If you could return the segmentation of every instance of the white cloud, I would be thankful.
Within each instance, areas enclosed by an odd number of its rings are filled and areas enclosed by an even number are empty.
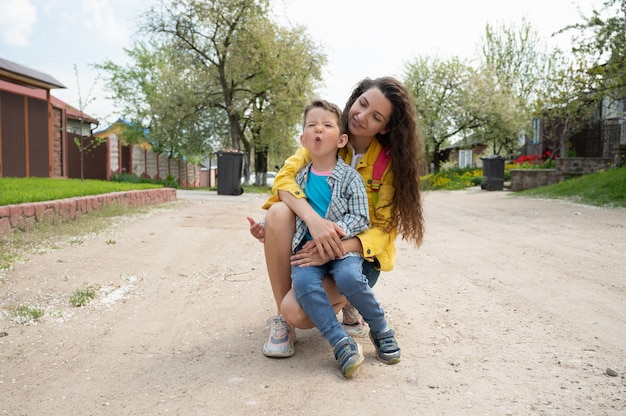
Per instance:
[[[30,0],[0,0],[0,10],[3,10],[0,14],[0,40],[4,43],[10,46],[25,46],[28,44],[33,26],[37,19],[37,9],[31,4]]]
[[[124,44],[128,42],[129,34],[126,23],[115,10],[116,5],[112,5],[110,1],[98,0],[83,0],[82,6],[83,26],[90,32],[95,33],[102,39],[114,44]],[[118,7],[125,7],[122,3]]]

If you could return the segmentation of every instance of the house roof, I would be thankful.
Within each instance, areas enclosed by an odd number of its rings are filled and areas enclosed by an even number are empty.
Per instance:
[[[47,74],[2,58],[0,58],[0,79],[5,79],[17,83],[34,86],[45,89],[62,88],[66,88],[64,85],[53,77]]]
[[[119,134],[123,127],[124,126],[131,127],[131,128],[135,126],[132,122],[119,118],[115,122],[108,127],[98,131],[94,132],[94,137],[105,137],[110,134]],[[143,130],[144,135],[147,137],[149,136],[149,129],[145,128]]]
[[[470,136],[462,138],[444,149],[448,150],[453,149],[470,149],[478,146],[485,145],[484,141],[480,138],[475,135]]]
[[[130,123],[120,118],[109,126],[100,130],[94,132],[94,137],[104,138],[112,134],[119,134],[122,129],[121,125],[130,125]]]
[[[0,79],[0,90],[4,90],[13,93],[27,96],[43,100],[46,100],[46,91],[41,89],[36,89],[26,86],[17,84]],[[52,105],[57,108],[66,110],[67,119],[77,120],[81,120],[81,111],[59,99],[51,95],[50,98]],[[82,117],[84,121],[95,124],[99,124],[99,121],[93,117],[83,112]]]
[[[98,131],[94,132],[94,137],[101,138],[109,137],[114,134],[117,135],[123,135],[130,126],[135,144],[146,150],[152,149],[154,144],[150,139],[149,128],[143,128],[141,132],[144,138],[139,139],[139,130],[133,122],[119,118],[115,122],[108,127]],[[128,136],[126,138],[122,138],[123,142]]]

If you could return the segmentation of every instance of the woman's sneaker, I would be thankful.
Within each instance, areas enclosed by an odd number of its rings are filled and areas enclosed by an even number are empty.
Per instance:
[[[401,351],[395,338],[395,332],[392,328],[377,334],[370,332],[370,338],[376,349],[378,359],[387,364],[395,364],[401,361]]]
[[[268,340],[265,343],[263,349],[263,354],[268,357],[279,358],[284,358],[293,356],[295,353],[294,345],[296,341],[295,329],[286,322],[282,316],[272,316],[267,321],[265,326],[270,328]]]
[[[342,326],[348,335],[352,337],[363,337],[367,335],[369,330],[363,319],[355,307],[348,303],[342,310]]]
[[[362,353],[362,347],[351,338],[347,337],[339,341],[334,347],[334,355],[339,365],[343,375],[347,378],[350,378],[363,361],[364,357]]]

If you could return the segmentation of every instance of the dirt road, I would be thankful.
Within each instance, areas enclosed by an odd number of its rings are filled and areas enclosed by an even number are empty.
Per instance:
[[[275,311],[260,244],[249,236],[246,214],[261,218],[263,195],[223,196],[181,192],[178,201],[140,216],[125,218],[102,234],[79,236],[30,256],[28,261],[0,275],[0,311],[5,312],[18,304],[43,307],[46,315],[34,325],[18,325],[3,312],[0,321],[0,415],[555,415],[617,415],[626,413],[626,211],[594,208],[553,201],[512,198],[509,193],[475,190],[431,193],[425,195],[427,234],[423,247],[416,249],[399,240],[397,269],[383,275],[374,289],[396,330],[404,361],[393,367],[378,363],[369,339],[362,340],[367,360],[351,380],[343,379],[328,345],[316,330],[298,331],[297,355],[289,359],[267,359],[260,352],[267,333],[263,323]],[[89,287],[97,288],[97,298],[88,306],[76,309],[67,303],[72,292]],[[607,367],[617,372],[615,376],[606,375]]]

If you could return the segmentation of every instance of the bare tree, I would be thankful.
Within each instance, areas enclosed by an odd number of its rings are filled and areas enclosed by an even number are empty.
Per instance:
[[[107,141],[105,139],[93,137],[90,125],[86,120],[85,111],[86,107],[96,99],[92,96],[93,90],[98,80],[96,77],[86,97],[83,99],[80,86],[80,81],[77,66],[74,64],[74,71],[76,79],[79,103],[79,107],[80,137],[75,137],[74,142],[80,153],[80,167],[81,181],[84,180],[84,156]],[[85,136],[84,131],[89,130],[90,134]]]

